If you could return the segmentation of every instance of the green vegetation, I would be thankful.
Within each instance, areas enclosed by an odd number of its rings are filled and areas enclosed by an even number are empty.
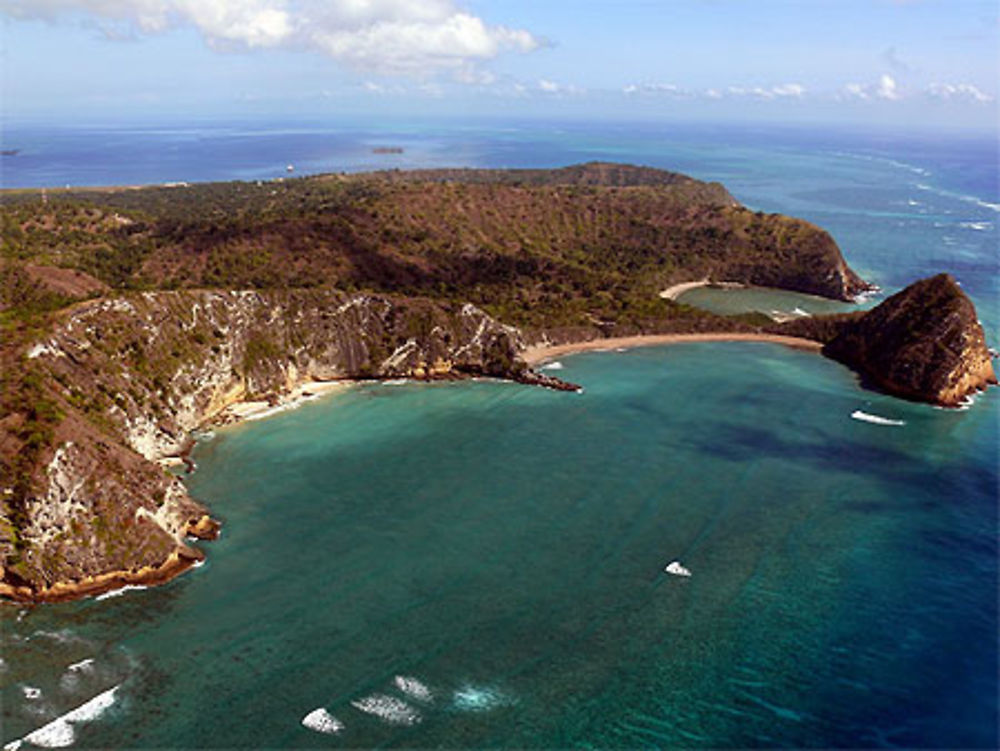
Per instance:
[[[449,170],[345,176],[337,175],[261,183],[218,183],[179,187],[49,193],[45,203],[38,192],[20,191],[3,194],[2,256],[12,268],[26,264],[77,269],[116,290],[203,287],[272,289],[316,287],[358,290],[473,302],[506,322],[527,327],[592,325],[595,319],[641,330],[660,321],[699,316],[657,299],[656,292],[671,282],[703,274],[828,294],[843,294],[842,290],[817,288],[840,257],[828,235],[808,223],[740,208],[724,188],[665,171],[619,165],[589,164],[558,170]],[[50,309],[64,302],[36,295],[2,304],[7,310]]]

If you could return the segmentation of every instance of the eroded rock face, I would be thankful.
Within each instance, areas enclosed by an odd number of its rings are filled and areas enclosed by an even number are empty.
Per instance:
[[[915,400],[947,406],[958,406],[970,395],[998,381],[973,304],[949,274],[940,275],[916,282],[865,314],[839,324],[839,333],[825,345],[823,353],[853,368],[874,385],[892,394]]]
[[[153,293],[95,301],[77,306],[45,340],[32,346],[25,355],[45,376],[52,398],[65,414],[55,431],[52,448],[41,456],[28,491],[10,501],[21,511],[15,532],[0,536],[0,594],[19,599],[58,599],[73,595],[70,582],[87,594],[108,582],[132,581],[140,569],[161,578],[165,567],[181,570],[198,556],[186,544],[185,537],[212,538],[218,531],[205,508],[190,498],[182,482],[162,470],[155,460],[182,452],[190,431],[244,397],[277,398],[303,381],[359,377],[440,377],[455,373],[516,377],[523,366],[516,357],[525,344],[519,330],[499,323],[473,305],[373,295],[300,290],[284,292],[207,291]]]

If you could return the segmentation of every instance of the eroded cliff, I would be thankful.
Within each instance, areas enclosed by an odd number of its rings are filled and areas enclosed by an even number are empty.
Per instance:
[[[216,528],[206,520],[207,510],[190,498],[181,480],[163,471],[155,460],[182,452],[192,431],[232,403],[248,398],[278,398],[301,381],[367,377],[445,377],[451,374],[483,374],[517,378],[523,368],[516,355],[524,345],[520,332],[494,320],[473,305],[371,295],[299,290],[283,292],[171,292],[138,294],[84,303],[67,312],[50,334],[27,350],[21,368],[44,383],[43,401],[52,405],[51,436],[18,483],[3,489],[8,515],[0,529],[0,552],[3,562],[0,595],[27,600],[53,600],[96,591],[130,581],[165,578],[202,557],[184,541],[187,536],[213,537]],[[12,424],[7,433],[28,443],[33,437]]]

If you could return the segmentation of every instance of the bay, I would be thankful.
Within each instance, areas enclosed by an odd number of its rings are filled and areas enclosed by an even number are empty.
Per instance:
[[[165,586],[104,599],[30,609],[0,607],[0,706],[5,744],[118,686],[113,705],[70,728],[76,747],[496,746],[501,747],[995,747],[997,743],[997,571],[998,403],[995,390],[964,411],[937,410],[862,390],[849,370],[815,355],[758,343],[700,344],[566,356],[560,375],[586,386],[581,396],[497,383],[358,387],[265,421],[228,430],[199,447],[191,488],[226,524],[205,566]],[[469,125],[356,126],[330,153],[330,126],[173,127],[130,133],[107,129],[24,132],[22,155],[4,160],[4,185],[276,177],[291,160],[299,171],[366,168],[378,163],[371,146],[406,144],[402,166],[548,166],[613,157],[721,180],[748,206],[800,215],[832,231],[852,266],[890,292],[928,273],[953,272],[977,304],[991,344],[998,331],[996,141],[814,130],[706,128],[646,124],[482,123]],[[307,728],[301,721],[321,708],[344,726],[331,735]],[[688,580],[662,572],[673,559],[692,570]],[[882,425],[851,418],[856,411],[906,424]]]

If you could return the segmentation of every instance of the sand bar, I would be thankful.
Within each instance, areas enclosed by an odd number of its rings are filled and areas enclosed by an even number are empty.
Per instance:
[[[532,365],[560,356],[577,352],[661,345],[691,342],[719,342],[742,341],[768,342],[810,351],[819,352],[823,345],[818,342],[803,338],[771,334],[745,333],[695,333],[693,334],[674,334],[644,335],[599,339],[582,342],[554,345],[535,345],[527,348],[522,354],[524,361]]]

